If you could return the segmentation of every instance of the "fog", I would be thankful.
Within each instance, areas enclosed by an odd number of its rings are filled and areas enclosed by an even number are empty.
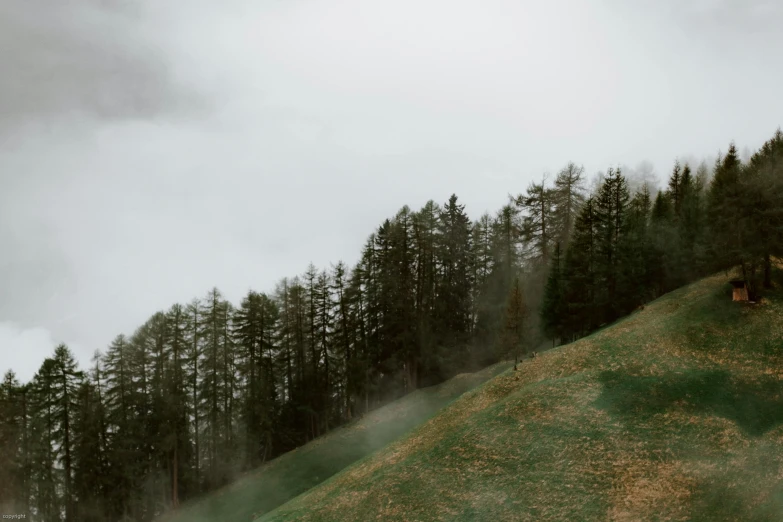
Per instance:
[[[26,382],[58,341],[68,343],[84,365],[118,333],[129,333],[155,311],[200,296],[215,285],[235,304],[250,287],[267,292],[279,278],[302,272],[311,261],[321,268],[341,259],[353,264],[368,233],[405,203],[416,209],[429,199],[443,202],[454,191],[474,218],[503,204],[508,193],[519,193],[545,172],[554,172],[571,160],[584,165],[589,177],[611,166],[629,165],[663,181],[676,158],[711,159],[733,139],[740,149],[759,147],[782,122],[783,100],[779,95],[783,69],[774,64],[783,51],[783,7],[777,1],[623,2],[396,1],[370,4],[356,0],[253,2],[86,0],[76,1],[6,0],[0,4],[0,372],[12,367]]]

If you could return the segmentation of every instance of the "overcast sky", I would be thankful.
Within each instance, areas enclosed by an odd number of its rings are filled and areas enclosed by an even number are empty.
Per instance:
[[[663,179],[677,157],[710,158],[734,139],[740,147],[758,148],[783,122],[783,66],[783,8],[777,0],[638,1],[418,0],[373,1],[359,0],[165,0],[1,0],[0,5],[0,372],[10,367],[26,382],[59,342],[68,342],[84,365],[118,333],[130,334],[155,311],[202,296],[215,285],[235,304],[249,288],[270,292],[278,278],[300,274],[311,260],[320,268],[342,259],[353,265],[368,234],[405,203],[416,209],[430,198],[442,203],[455,191],[473,218],[502,206],[508,193],[522,192],[529,182],[574,160],[591,175],[610,166],[650,161]]]

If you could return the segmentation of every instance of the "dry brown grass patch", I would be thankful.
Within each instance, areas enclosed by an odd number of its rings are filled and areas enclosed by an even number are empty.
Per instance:
[[[688,510],[689,500],[697,485],[697,479],[687,472],[680,461],[668,462],[656,462],[640,457],[639,453],[623,453],[614,460],[613,464],[617,471],[617,477],[609,493],[611,505],[608,512],[608,519],[618,522],[648,520],[653,512],[664,520],[689,520]]]

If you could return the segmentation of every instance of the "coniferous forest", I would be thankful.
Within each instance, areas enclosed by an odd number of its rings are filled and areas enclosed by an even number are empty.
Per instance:
[[[267,293],[250,292],[238,303],[229,303],[216,287],[197,299],[155,313],[133,333],[117,335],[86,367],[80,367],[66,345],[57,346],[29,383],[21,383],[9,370],[0,386],[0,512],[28,513],[31,520],[52,521],[149,520],[185,501],[228,483],[236,476],[409,392],[501,360],[523,358],[530,351],[575,340],[631,312],[648,301],[703,276],[738,267],[753,301],[770,286],[773,258],[783,255],[783,134],[779,131],[746,162],[741,161],[733,144],[713,165],[674,164],[665,187],[643,186],[632,194],[623,169],[609,169],[591,192],[582,168],[570,163],[549,182],[533,183],[494,214],[471,220],[455,194],[442,204],[430,201],[417,211],[405,206],[370,234],[354,267],[340,262],[323,270],[311,265],[303,274],[284,278]]]

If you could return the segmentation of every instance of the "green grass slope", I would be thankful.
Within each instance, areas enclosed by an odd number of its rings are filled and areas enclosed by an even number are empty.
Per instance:
[[[757,305],[732,303],[726,276],[713,276],[667,295],[638,312],[597,333],[524,362],[519,372],[508,371],[467,393],[410,434],[261,518],[263,522],[286,520],[333,521],[402,520],[407,521],[458,520],[518,521],[583,520],[639,521],[643,520],[746,521],[783,520],[783,296],[776,292]]]
[[[194,502],[184,504],[178,511],[160,517],[158,522],[233,522],[248,521],[275,508],[323,481],[349,465],[381,448],[431,417],[438,411],[463,393],[497,375],[510,367],[510,363],[499,363],[472,374],[461,374],[439,385],[418,390],[328,434],[277,458],[263,466],[240,477],[237,481]]]

